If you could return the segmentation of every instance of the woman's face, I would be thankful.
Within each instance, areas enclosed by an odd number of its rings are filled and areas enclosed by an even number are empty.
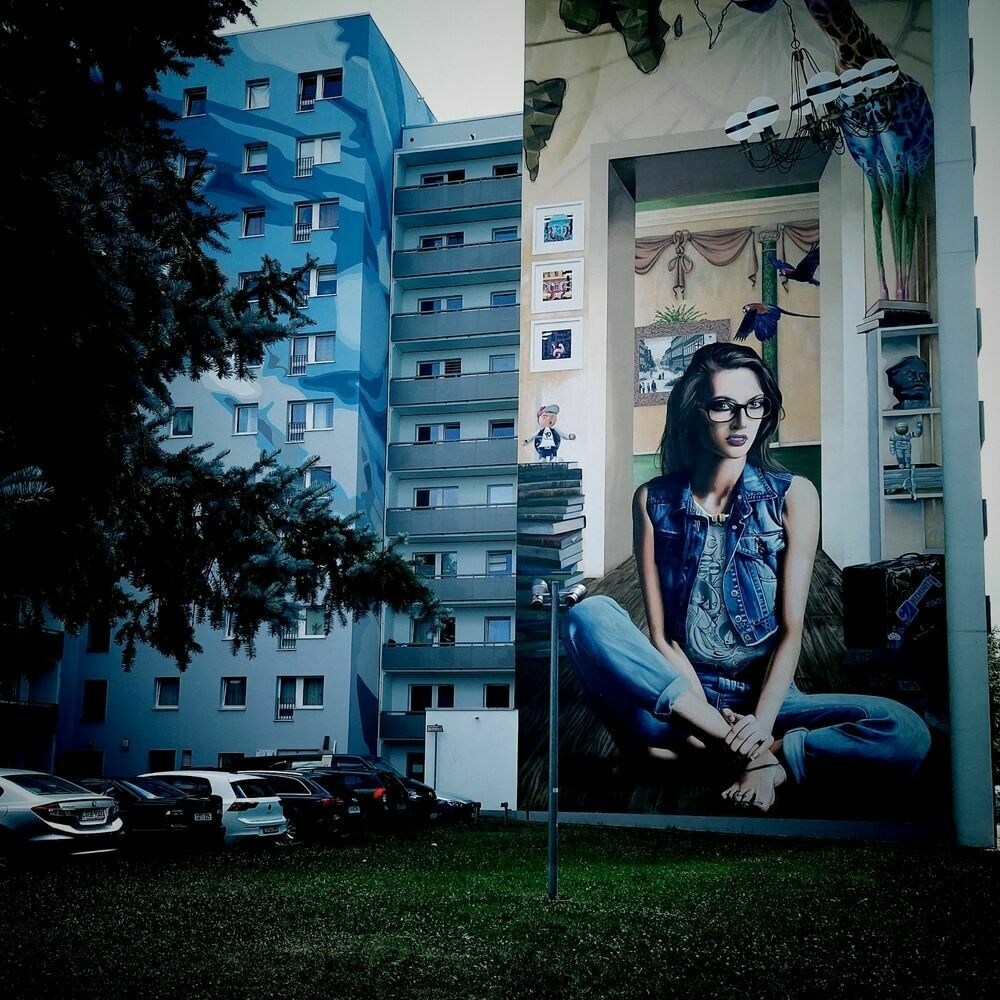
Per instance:
[[[745,458],[754,442],[759,431],[762,420],[747,417],[743,405],[764,395],[760,382],[756,375],[748,367],[714,372],[710,379],[707,397],[702,402],[702,407],[699,411],[703,435],[702,446],[714,455],[726,459]],[[722,421],[714,422],[703,407],[713,400],[717,402],[728,401],[741,405]]]

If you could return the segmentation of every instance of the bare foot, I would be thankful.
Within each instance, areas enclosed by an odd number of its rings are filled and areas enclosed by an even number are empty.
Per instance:
[[[755,808],[761,812],[767,812],[775,802],[777,788],[784,783],[787,777],[785,770],[774,753],[769,750],[760,754],[746,769],[737,781],[723,791],[722,797],[735,804],[747,808]]]

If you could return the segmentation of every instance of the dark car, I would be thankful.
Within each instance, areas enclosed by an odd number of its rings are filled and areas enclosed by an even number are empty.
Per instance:
[[[326,788],[307,774],[300,771],[266,771],[249,772],[266,778],[268,784],[280,799],[287,823],[286,839],[290,842],[323,840],[342,834],[348,834],[360,830],[363,824],[362,810],[360,800],[348,788],[333,790]]]
[[[372,829],[387,829],[400,825],[408,818],[408,794],[406,789],[396,777],[388,772],[381,774],[368,770],[349,771],[331,768],[317,768],[306,772],[310,778],[333,794],[353,794],[359,801],[366,826]]]
[[[113,798],[123,821],[126,837],[134,845],[137,840],[145,843],[158,840],[181,841],[220,841],[222,836],[222,801],[218,796],[187,795],[171,785],[154,778],[132,776],[109,778],[83,778],[78,783],[87,789]]]
[[[437,792],[437,810],[439,818],[442,822],[473,822],[478,820],[481,808],[481,802],[464,798],[446,793]]]

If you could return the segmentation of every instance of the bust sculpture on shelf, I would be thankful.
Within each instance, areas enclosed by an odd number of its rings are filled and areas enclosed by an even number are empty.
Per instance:
[[[889,386],[897,401],[892,409],[915,409],[929,406],[931,392],[928,366],[924,359],[915,354],[903,358],[885,371]]]

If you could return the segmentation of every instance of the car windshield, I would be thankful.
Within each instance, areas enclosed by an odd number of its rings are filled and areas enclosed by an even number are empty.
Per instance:
[[[56,794],[96,794],[87,789],[54,775],[25,773],[19,774],[5,775],[6,779],[26,790],[35,794],[43,795]]]
[[[120,779],[120,784],[141,799],[170,798],[177,798],[184,795],[180,790],[165,782],[154,779],[136,777],[138,778]]]

